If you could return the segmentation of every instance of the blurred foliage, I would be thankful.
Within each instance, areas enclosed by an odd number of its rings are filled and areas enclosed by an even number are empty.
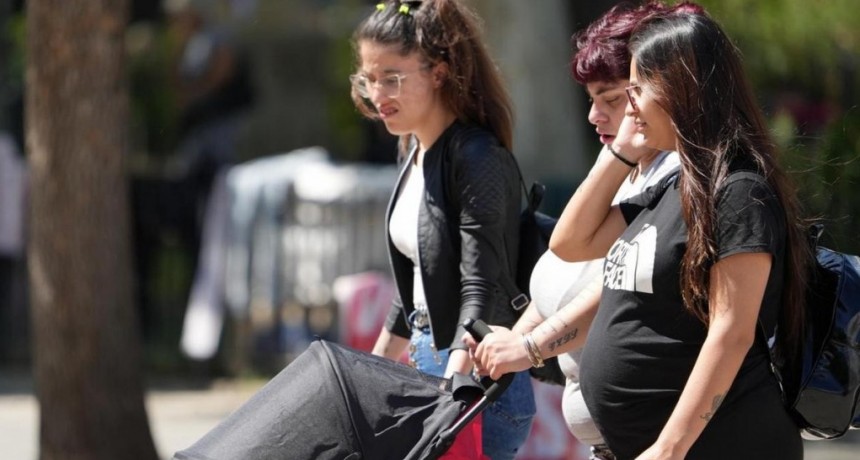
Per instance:
[[[328,55],[326,75],[328,79],[326,83],[332,93],[340,96],[327,99],[332,132],[337,134],[333,140],[333,146],[341,159],[354,161],[361,160],[367,145],[368,140],[357,111],[350,97],[350,85],[346,76],[354,73],[356,63],[351,41],[352,31],[357,24],[357,20],[369,11],[369,7],[356,0],[342,0],[324,9],[323,15],[326,19],[326,27],[331,38]]]
[[[701,4],[719,21],[741,50],[751,80],[770,119],[776,140],[783,153],[783,160],[799,187],[800,198],[809,217],[825,222],[825,244],[846,252],[860,253],[860,242],[856,237],[860,223],[860,196],[856,192],[860,177],[860,90],[860,26],[860,10],[856,0],[701,0]]]
[[[126,38],[128,54],[127,68],[131,103],[131,116],[132,150],[137,153],[141,152],[158,157],[164,157],[170,155],[177,144],[177,135],[176,131],[179,114],[174,86],[170,84],[170,55],[172,47],[171,38],[163,25],[148,23],[137,23],[130,26],[127,31]]]
[[[746,0],[702,0],[701,4],[718,20],[743,51],[748,69],[755,84],[763,88],[769,85],[781,86],[786,84],[799,85],[812,96],[833,99],[841,99],[844,65],[856,65],[857,51],[860,47],[860,28],[856,27],[860,19],[860,10],[856,0],[758,0],[754,2]],[[854,75],[855,87],[858,78]]]
[[[4,24],[3,37],[3,42],[7,44],[6,48],[10,53],[5,57],[2,72],[3,81],[7,84],[19,85],[23,83],[24,67],[25,63],[24,58],[24,51],[26,34],[25,31],[25,19],[22,13],[9,16]]]

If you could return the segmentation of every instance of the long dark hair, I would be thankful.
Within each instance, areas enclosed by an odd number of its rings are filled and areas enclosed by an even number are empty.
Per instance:
[[[779,320],[783,350],[792,354],[800,337],[804,316],[803,299],[811,252],[804,236],[804,223],[799,216],[799,207],[793,187],[777,161],[776,150],[741,63],[740,53],[715,21],[704,13],[654,16],[640,24],[631,39],[630,46],[640,83],[655,95],[656,100],[669,115],[675,127],[682,168],[680,187],[683,216],[688,228],[688,245],[681,264],[681,289],[686,308],[708,325],[708,296],[710,267],[716,259],[715,229],[717,192],[729,173],[729,166],[738,161],[746,162],[762,174],[778,198],[785,212],[787,235],[787,245],[783,301],[784,307]]]
[[[401,55],[405,56],[417,51],[431,65],[442,62],[448,64],[448,77],[441,89],[441,96],[444,103],[459,120],[478,124],[491,131],[509,151],[513,147],[513,115],[512,104],[499,71],[493,62],[482,40],[479,18],[457,0],[439,0],[409,1],[387,0],[380,3],[376,10],[359,25],[353,36],[353,46],[357,49],[359,44],[364,41],[399,47]],[[353,92],[352,98],[358,108],[366,117],[377,118],[375,110]],[[408,140],[401,138],[401,146]]]

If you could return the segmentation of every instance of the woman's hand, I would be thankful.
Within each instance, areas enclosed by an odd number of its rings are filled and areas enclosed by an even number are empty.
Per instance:
[[[489,375],[493,380],[497,380],[504,374],[525,370],[531,368],[522,340],[522,335],[513,332],[509,329],[497,326],[490,326],[493,332],[487,335],[481,343],[477,343],[471,336],[467,334],[462,338],[469,348],[470,354],[479,375]]]
[[[684,455],[677,453],[673,454],[670,450],[663,449],[659,444],[655,443],[639,455],[636,460],[684,460]]]
[[[456,373],[467,375],[469,374],[472,368],[472,362],[468,350],[462,349],[455,349],[450,351],[448,359],[448,363],[444,374],[444,378],[452,378],[453,374]]]
[[[637,132],[634,118],[629,116],[625,116],[622,121],[611,145],[611,149],[619,153],[626,159],[634,163],[638,163],[644,157],[654,152],[654,149],[647,147],[642,144],[642,138]]]

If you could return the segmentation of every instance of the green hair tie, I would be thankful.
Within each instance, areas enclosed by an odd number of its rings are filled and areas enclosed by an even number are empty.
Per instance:
[[[410,7],[406,4],[401,2],[398,12],[405,15],[409,15],[410,13]]]
[[[377,11],[381,11],[385,9],[386,6],[385,3],[381,2],[376,5],[376,9]]]

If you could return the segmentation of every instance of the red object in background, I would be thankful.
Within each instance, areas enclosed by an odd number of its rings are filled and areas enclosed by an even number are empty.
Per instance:
[[[370,352],[379,334],[391,305],[394,295],[395,286],[390,278],[380,273],[374,272],[365,272],[341,277],[335,280],[333,288],[334,297],[339,307],[339,343],[361,351]]]

